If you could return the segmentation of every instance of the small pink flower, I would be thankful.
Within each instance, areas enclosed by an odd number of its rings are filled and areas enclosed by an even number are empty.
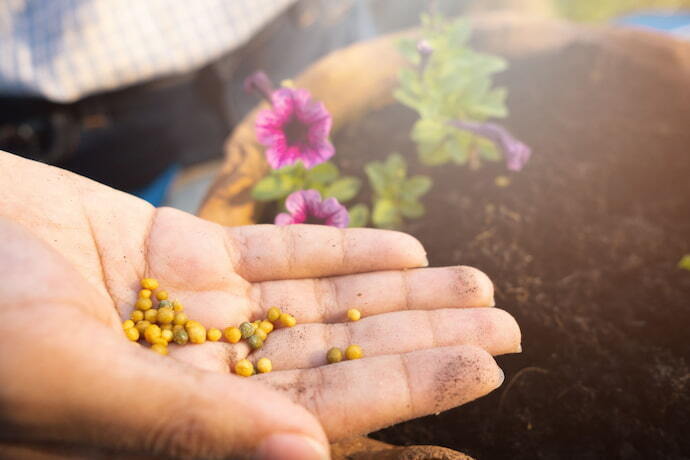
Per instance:
[[[320,194],[317,190],[303,190],[294,192],[287,197],[285,205],[289,213],[281,213],[276,216],[274,224],[283,226],[293,224],[313,224],[328,225],[341,228],[347,227],[349,223],[349,215],[347,209],[334,198],[329,198],[323,201]]]
[[[302,89],[282,88],[273,92],[271,96],[272,108],[261,111],[258,115],[256,121],[256,128],[258,141],[267,147],[265,154],[268,162],[274,170],[301,161],[307,169],[328,160],[335,154],[334,148],[328,139],[332,121],[331,116],[322,102],[312,100],[309,91]]]

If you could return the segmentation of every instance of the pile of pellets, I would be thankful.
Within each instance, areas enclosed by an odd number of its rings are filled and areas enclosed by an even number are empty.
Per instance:
[[[254,350],[260,349],[277,326],[293,327],[298,323],[291,314],[282,311],[277,307],[269,308],[265,318],[250,322],[244,322],[237,326],[229,326],[222,331],[216,328],[207,328],[197,321],[189,319],[181,302],[169,299],[168,292],[159,288],[158,280],[151,278],[142,278],[141,289],[133,311],[129,319],[122,324],[125,335],[131,341],[149,345],[152,350],[162,355],[168,355],[168,343],[173,342],[178,345],[201,344],[207,341],[216,342],[224,338],[233,345],[243,340]],[[272,362],[264,356],[254,364],[248,359],[240,359],[233,368],[237,375],[248,377],[257,373],[266,373],[272,371]],[[326,355],[328,363],[336,363],[344,359],[360,359],[363,355],[363,350],[357,345],[350,345],[344,351],[335,347],[328,350]],[[358,321],[362,315],[357,309],[349,309],[346,315],[350,321]]]

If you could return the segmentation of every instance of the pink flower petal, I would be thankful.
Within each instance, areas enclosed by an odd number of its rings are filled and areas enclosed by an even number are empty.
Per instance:
[[[271,167],[275,169],[302,161],[306,167],[310,168],[327,160],[333,156],[335,151],[328,139],[332,123],[331,117],[322,102],[312,101],[309,91],[302,89],[282,88],[273,92],[272,98],[273,108],[260,111],[257,115],[255,127],[258,141],[266,147],[266,157]]]
[[[286,200],[285,205],[286,209],[291,213],[296,220],[303,221],[307,219],[307,214],[311,212],[315,204],[320,202],[321,198],[317,190],[304,190],[290,194]]]
[[[275,225],[284,226],[296,223],[291,215],[287,213],[281,213],[276,216],[274,223]]]
[[[310,223],[319,223],[343,228],[348,226],[349,220],[349,215],[347,209],[334,198],[329,198],[322,201],[319,192],[315,190],[303,190],[291,193],[286,200],[285,205],[290,214],[284,213],[277,215],[275,222],[278,225],[284,225],[309,222]]]

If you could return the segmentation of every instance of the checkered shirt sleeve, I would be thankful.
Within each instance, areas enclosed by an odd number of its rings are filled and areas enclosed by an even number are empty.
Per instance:
[[[59,102],[70,102],[94,93],[119,88],[159,77],[189,72],[244,44],[254,33],[296,0],[1,0],[0,5],[0,95],[35,95]]]

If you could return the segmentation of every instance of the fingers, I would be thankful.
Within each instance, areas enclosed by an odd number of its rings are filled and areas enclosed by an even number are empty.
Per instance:
[[[289,395],[293,400],[306,407],[319,418],[329,438],[335,440],[356,434],[370,432],[409,419],[449,409],[468,402],[486,394],[498,387],[503,382],[503,374],[490,355],[480,348],[469,346],[457,346],[418,351],[397,355],[390,355],[360,359],[311,369],[274,372],[253,378]]]
[[[298,369],[321,366],[327,363],[326,356],[327,350],[334,346],[344,349],[352,343],[362,347],[367,357],[402,353],[445,346],[472,345],[482,348],[492,355],[519,352],[521,338],[520,329],[512,316],[503,310],[492,308],[473,308],[469,309],[448,309],[428,311],[404,311],[373,316],[356,322],[333,324],[303,324],[273,332],[263,347],[255,353],[255,359],[265,356],[272,360],[274,370]]]
[[[268,308],[276,306],[292,314],[302,322],[340,322],[346,320],[346,311],[351,308],[359,309],[364,317],[399,310],[427,310],[456,307],[485,307],[494,305],[493,284],[484,273],[474,268],[465,266],[415,269],[400,271],[387,271],[317,279],[271,281],[253,284],[252,297],[261,310],[254,315],[262,318]]]
[[[425,251],[419,242],[410,235],[391,231],[359,228],[349,229],[339,229],[334,227],[309,225],[291,225],[282,227],[270,225],[260,225],[234,228],[227,228],[228,246],[232,248],[234,265],[237,272],[247,280],[253,282],[281,279],[289,279],[330,276],[353,273],[419,267],[427,264]]]

